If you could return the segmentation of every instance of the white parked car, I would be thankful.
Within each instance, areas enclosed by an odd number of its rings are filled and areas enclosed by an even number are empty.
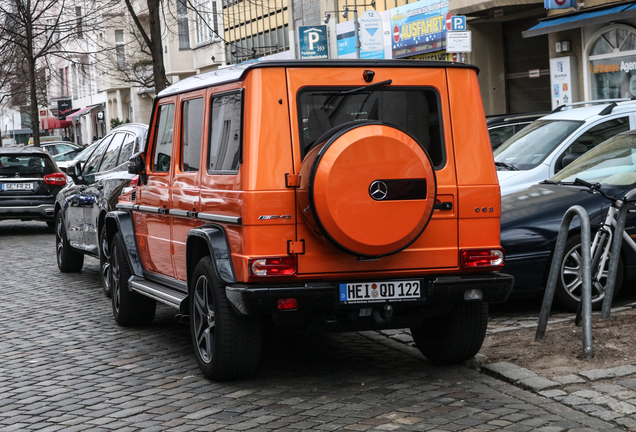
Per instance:
[[[553,112],[535,121],[516,134],[494,151],[494,156],[502,195],[520,190],[550,178],[578,157],[616,134],[636,128],[636,101],[605,103],[582,107],[567,109]]]

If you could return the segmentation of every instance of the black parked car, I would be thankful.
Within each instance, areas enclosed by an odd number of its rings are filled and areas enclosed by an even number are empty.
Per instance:
[[[62,272],[77,272],[82,269],[85,255],[89,255],[100,259],[103,286],[106,294],[110,295],[109,277],[110,267],[108,255],[109,248],[103,235],[103,225],[106,213],[115,209],[119,196],[125,188],[133,187],[133,175],[128,173],[128,160],[132,155],[142,151],[145,145],[147,126],[142,124],[125,124],[114,129],[101,141],[85,163],[76,162],[67,168],[67,173],[72,180],[57,196],[55,204],[56,236],[56,251],[58,266]]]
[[[550,113],[547,111],[543,112],[538,112],[518,114],[487,116],[487,125],[490,137],[491,144],[493,151],[497,148],[511,137],[534,121]]]
[[[50,227],[54,227],[54,204],[57,193],[66,185],[67,181],[65,174],[60,170],[47,152],[35,147],[27,147],[15,146],[13,147],[0,147],[0,220],[12,219],[29,220],[44,220]]]
[[[574,205],[583,206],[589,214],[593,235],[607,214],[610,202],[601,196],[589,193],[587,188],[577,186],[543,183],[502,197],[501,243],[506,253],[505,272],[515,277],[515,285],[510,297],[536,294],[546,286],[551,260],[562,218],[567,210]],[[598,182],[611,195],[622,197],[630,190],[636,188],[636,130],[617,135],[583,155],[552,178],[549,182],[572,182],[577,177],[592,183]],[[579,219],[575,217],[571,226],[555,294],[555,300],[568,310],[575,311],[580,301],[582,282],[581,276],[580,229]],[[616,293],[620,289],[623,279],[633,279],[636,274],[636,252],[624,241],[616,283]],[[600,280],[592,284],[593,306],[597,309],[601,307],[604,294],[606,272]],[[632,238],[636,237],[636,210],[630,207],[625,226],[626,231]]]

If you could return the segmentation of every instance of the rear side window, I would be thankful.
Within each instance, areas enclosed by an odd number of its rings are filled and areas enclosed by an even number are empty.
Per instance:
[[[56,171],[55,167],[52,161],[47,157],[35,154],[31,155],[22,154],[20,155],[4,155],[0,156],[0,174],[48,174]]]
[[[170,164],[172,151],[172,145],[174,121],[174,104],[167,104],[159,106],[158,119],[158,126],[155,141],[156,143],[153,152],[153,171],[158,172],[168,172],[170,168]]]
[[[242,138],[241,124],[242,124],[242,100],[240,92],[218,96],[212,99],[211,122],[210,140],[208,160],[208,171],[226,172],[235,173],[238,169],[240,161],[240,153]]]
[[[323,88],[318,89],[314,88],[305,89],[299,93],[298,99],[300,127],[301,157],[303,157],[312,144],[327,131],[342,124],[373,120],[388,123],[414,136],[427,151],[437,169],[444,165],[445,158],[440,109],[440,99],[437,91],[427,88],[375,88],[347,94],[349,88],[327,89]]]
[[[183,102],[182,109],[182,129],[181,152],[181,170],[184,172],[195,171],[199,171],[201,146],[203,135],[204,107],[204,101],[202,97],[197,99],[187,100]]]

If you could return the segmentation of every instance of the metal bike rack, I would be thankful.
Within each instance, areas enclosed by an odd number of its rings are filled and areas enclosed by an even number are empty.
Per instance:
[[[592,342],[592,328],[591,273],[591,237],[589,216],[583,207],[576,205],[568,209],[562,220],[551,265],[546,289],[541,309],[538,325],[534,341],[540,341],[544,337],[556,287],[557,280],[560,274],[560,269],[563,259],[570,225],[574,216],[578,216],[581,224],[582,285],[581,308],[583,324],[583,358],[590,359],[594,356]],[[610,265],[615,261],[614,278],[619,260],[610,260]],[[623,236],[614,236],[621,238]],[[613,294],[613,285],[611,289]],[[606,290],[606,299],[608,294]]]

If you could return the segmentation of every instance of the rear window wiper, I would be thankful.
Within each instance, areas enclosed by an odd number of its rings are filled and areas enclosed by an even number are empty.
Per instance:
[[[360,87],[355,88],[346,90],[334,90],[311,92],[308,94],[313,95],[318,95],[316,94],[325,95],[329,95],[333,94],[342,95],[347,95],[359,92],[366,91],[369,89],[382,86],[389,85],[393,82],[391,79],[379,82]]]
[[[509,164],[505,162],[495,162],[495,165],[498,166],[503,167],[511,171],[516,171],[519,169],[513,165]]]

